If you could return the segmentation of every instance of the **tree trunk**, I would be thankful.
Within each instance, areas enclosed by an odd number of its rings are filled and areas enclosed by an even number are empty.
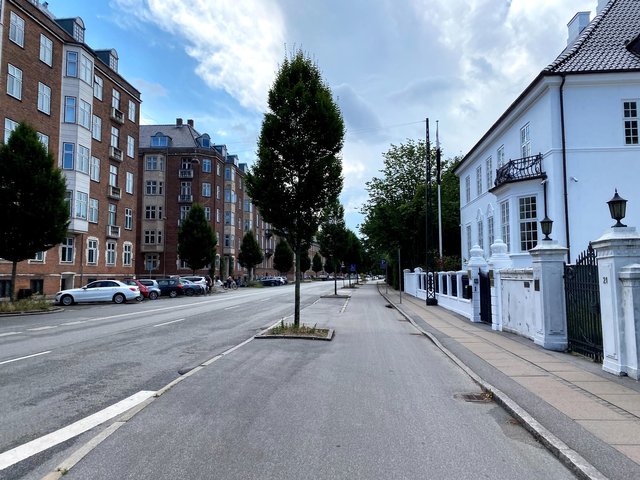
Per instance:
[[[10,285],[9,297],[12,302],[16,300],[15,295],[15,288],[17,272],[17,261],[13,261],[12,264],[11,280]]]
[[[295,250],[295,302],[294,325],[295,327],[299,327],[300,323],[300,263],[301,265],[300,252],[301,248],[300,241],[296,241]]]
[[[334,295],[338,296],[337,295],[337,271],[338,265],[336,264],[334,264]]]

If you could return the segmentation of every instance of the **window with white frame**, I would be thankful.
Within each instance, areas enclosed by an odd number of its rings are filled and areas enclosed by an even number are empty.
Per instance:
[[[531,156],[530,128],[530,124],[528,123],[521,128],[520,133],[521,156],[524,158],[525,157]]]
[[[96,157],[92,156],[90,160],[90,179],[96,182],[100,182],[100,160]]]
[[[145,270],[149,271],[150,272],[159,268],[159,255],[157,254],[146,254],[145,257]]]
[[[525,252],[535,247],[538,241],[538,233],[537,228],[538,224],[537,219],[537,213],[536,196],[528,196],[526,197],[519,198],[519,216],[520,238],[520,250]]]
[[[180,220],[184,220],[187,216],[191,208],[190,206],[186,205],[181,205],[180,208]]]
[[[467,249],[466,247],[467,253],[467,258],[470,258],[470,252],[472,248],[472,229],[471,224],[467,224],[469,225],[466,225],[466,243]]]
[[[116,226],[117,214],[117,206],[114,204],[109,204],[108,207],[108,225]]]
[[[88,129],[91,129],[91,119],[92,121],[91,112],[91,104],[81,99],[80,99],[79,103],[79,107],[78,124]]]
[[[127,136],[127,155],[132,158],[134,157],[135,153],[135,140],[132,136]]]
[[[624,127],[625,143],[627,145],[637,145],[639,142],[638,114],[637,101],[633,100],[627,100],[623,102]]]
[[[132,172],[126,172],[125,179],[125,192],[128,194],[133,194],[134,190],[134,176]]]
[[[93,114],[92,119],[92,137],[96,140],[101,141],[101,131],[102,123],[101,118]]]
[[[181,182],[180,185],[180,195],[186,195],[184,196],[192,195],[192,183],[190,182]]]
[[[50,114],[51,97],[51,88],[48,86],[38,81],[38,103],[37,107],[39,111],[44,112],[42,113]]]
[[[81,173],[89,174],[90,170],[90,150],[86,147],[78,144],[78,158],[76,167],[78,171],[83,172]]]
[[[482,169],[482,165],[478,165],[476,168],[476,178],[477,196],[481,195],[483,191],[483,184]]]
[[[163,193],[163,182],[159,181],[151,180],[147,180],[146,183],[145,195],[162,195]]]
[[[133,210],[130,208],[125,208],[124,219],[124,228],[127,230],[132,230],[133,226]]]
[[[221,168],[220,164],[216,163],[216,175],[219,176],[221,175]]]
[[[62,242],[60,246],[60,262],[65,263],[72,263],[74,258],[74,237],[66,237]]]
[[[507,252],[511,252],[510,233],[510,211],[509,204],[508,200],[500,203],[501,219],[501,234],[503,242],[507,245]]]
[[[478,244],[480,248],[484,249],[484,229],[483,220],[484,219],[480,218],[477,220],[478,240]]]
[[[66,202],[69,209],[69,216],[72,217],[73,215],[73,191],[71,190],[66,190],[65,193],[65,202]]]
[[[211,159],[202,159],[202,172],[209,173],[211,173],[212,169],[212,164]]]
[[[4,143],[6,144],[9,140],[9,138],[12,132],[17,128],[18,124],[18,123],[8,118],[5,118],[4,135]]]
[[[62,168],[66,170],[73,170],[75,162],[74,160],[75,154],[75,144],[66,142],[63,142],[63,149]]]
[[[115,127],[111,126],[110,146],[117,148],[118,148],[119,142],[119,129]]]
[[[497,167],[498,169],[504,165],[505,160],[504,145],[501,145],[497,150]]]
[[[493,245],[494,242],[495,244],[494,223],[494,217],[490,215],[487,219],[487,232],[488,236],[489,246]]]
[[[97,199],[91,198],[89,200],[88,221],[91,223],[98,223],[98,221],[99,201]]]
[[[221,213],[219,208],[217,208],[216,211],[216,222],[219,223],[221,222]]]
[[[202,196],[205,197],[211,197],[211,184],[207,182],[203,182],[202,185]]]
[[[20,17],[13,12],[10,12],[10,20],[9,39],[20,46],[24,48],[24,41],[25,21]]]
[[[33,262],[44,263],[45,261],[45,253],[47,252],[41,251],[37,252],[36,252],[34,256],[31,260]]]
[[[76,97],[70,96],[65,96],[64,117],[64,123],[76,123],[76,115],[77,101]]]
[[[109,181],[108,183],[110,186],[117,187],[118,171],[118,167],[114,165],[110,165],[109,168]]]
[[[209,221],[211,220],[211,208],[209,207],[204,207],[204,211],[206,220]]]
[[[36,132],[38,137],[38,138],[45,148],[48,150],[49,146],[49,136],[44,134],[40,132]]]
[[[87,264],[92,265],[97,264],[98,260],[99,251],[98,250],[98,239],[94,238],[88,238],[87,241],[87,254],[86,260]]]
[[[486,188],[488,192],[493,186],[493,171],[492,158],[491,156],[486,159]]]
[[[150,142],[151,147],[167,147],[169,143],[168,141],[168,137],[163,135],[158,134],[151,137],[151,144]]]
[[[117,89],[112,89],[112,101],[111,105],[113,109],[114,108],[118,110],[120,110],[120,93]]]
[[[145,208],[145,219],[152,219],[152,220],[157,218],[157,207],[154,205],[146,205]]]
[[[234,212],[226,211],[224,212],[225,218],[225,225],[228,225],[235,226],[235,214]]]
[[[144,244],[150,245],[155,244],[156,244],[156,231],[154,230],[145,230],[144,233]]]
[[[83,54],[81,54],[80,65],[80,79],[87,83],[87,84],[92,85],[92,77],[93,63],[90,58]]]
[[[117,246],[116,242],[112,241],[107,241],[106,244],[106,265],[115,265],[116,263],[116,252]]]
[[[68,51],[66,57],[66,76],[73,77],[78,77],[78,53],[74,51]]]
[[[132,264],[133,251],[132,244],[129,242],[125,242],[123,245],[123,265],[126,266],[131,266]]]
[[[470,176],[466,176],[465,179],[465,193],[466,203],[469,203],[471,199],[471,189]]]
[[[152,171],[160,171],[164,170],[164,158],[161,156],[151,155],[145,156],[145,170]]]
[[[40,44],[39,59],[48,66],[52,66],[53,44],[52,40],[45,36],[46,35],[40,34]]]
[[[136,104],[132,100],[128,100],[128,119],[135,123],[136,120]]]
[[[16,67],[8,63],[7,91],[7,95],[8,94],[18,99],[21,99],[22,85],[22,71]]]
[[[221,189],[220,185],[216,185],[216,199],[220,199],[221,197]]]
[[[94,97],[102,101],[103,99],[103,89],[104,83],[102,78],[96,75],[94,75],[94,81],[93,85]]]

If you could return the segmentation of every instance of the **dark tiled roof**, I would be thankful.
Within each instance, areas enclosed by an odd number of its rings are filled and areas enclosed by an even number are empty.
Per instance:
[[[545,69],[542,73],[579,73],[613,71],[640,70],[640,58],[626,48],[627,44],[637,38],[640,33],[640,0],[611,0],[584,30],[579,36],[576,41],[561,53],[554,62]]]
[[[195,139],[201,135],[195,129],[187,124],[182,124],[181,126],[173,125],[140,125],[140,148],[149,148],[151,137],[159,132],[162,134],[171,138],[171,147],[178,148],[192,148],[199,147]]]

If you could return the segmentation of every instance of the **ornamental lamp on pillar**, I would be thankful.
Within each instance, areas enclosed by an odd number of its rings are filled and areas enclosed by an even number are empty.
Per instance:
[[[548,236],[551,234],[553,221],[550,219],[545,215],[544,219],[539,222],[541,227],[542,234],[546,236],[542,239],[545,240],[549,240],[547,241],[553,240]]]
[[[618,222],[612,226],[613,228],[620,227],[626,227],[626,225],[622,224],[620,220],[624,218],[626,214],[626,206],[627,200],[622,198],[618,194],[617,189],[615,189],[615,193],[613,198],[607,202],[609,207],[611,217]]]

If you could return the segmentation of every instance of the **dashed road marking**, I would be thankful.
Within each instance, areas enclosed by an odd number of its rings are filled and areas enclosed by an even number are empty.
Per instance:
[[[46,326],[38,327],[27,329],[27,331],[40,331],[50,329],[57,328],[57,324],[56,326]]]
[[[154,325],[153,327],[157,327],[171,324],[184,321],[186,319],[184,318],[180,319],[179,319],[171,321],[166,322],[159,324]]]
[[[0,337],[3,337],[8,336],[21,334],[23,332],[8,332],[0,334]]]
[[[46,351],[42,352],[26,356],[16,358],[0,362],[0,365],[6,364],[18,361],[35,357],[47,354],[51,352],[52,351]]]

